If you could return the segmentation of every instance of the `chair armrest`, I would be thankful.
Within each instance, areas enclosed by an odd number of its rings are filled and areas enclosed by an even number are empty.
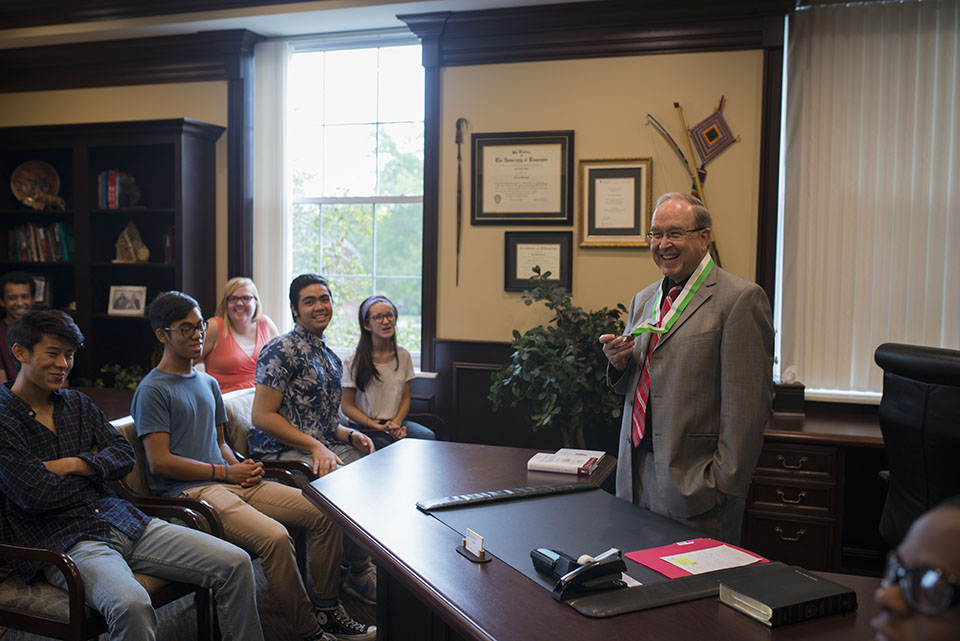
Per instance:
[[[276,464],[285,462],[271,462],[263,462],[263,477],[274,479],[284,484],[298,489],[302,489],[301,484],[290,470],[285,466]]]
[[[264,469],[264,477],[277,479],[286,484],[291,485],[288,479],[294,479],[293,487],[301,487],[301,483],[297,479],[293,472],[299,472],[305,476],[310,481],[316,480],[317,476],[314,474],[310,465],[303,461],[295,460],[290,460],[286,461],[262,461]],[[246,457],[234,450],[234,454],[238,461],[243,461]]]
[[[121,497],[129,501],[147,514],[147,508],[156,507],[169,507],[186,509],[202,517],[206,523],[199,522],[200,529],[220,538],[224,538],[224,531],[221,519],[214,508],[204,500],[187,497],[162,497],[139,494],[132,491],[123,480],[107,482],[107,484]]]
[[[143,503],[135,505],[148,516],[159,518],[168,521],[176,520],[181,522],[187,527],[197,530],[209,533],[209,523],[208,519],[192,509],[183,506],[167,504],[156,504]]]
[[[295,472],[299,472],[304,475],[309,482],[319,478],[313,471],[312,467],[306,462],[298,460],[287,460],[285,461],[264,461],[264,468],[270,467],[285,470],[291,473]]]
[[[420,424],[432,430],[436,435],[438,439],[442,440],[447,437],[447,430],[446,421],[439,415],[431,413],[409,413],[406,419]]]
[[[0,557],[31,561],[39,561],[54,565],[64,577],[67,587],[69,611],[69,626],[79,630],[85,618],[85,594],[82,579],[78,569],[74,562],[62,550],[56,549],[6,543],[0,543]]]

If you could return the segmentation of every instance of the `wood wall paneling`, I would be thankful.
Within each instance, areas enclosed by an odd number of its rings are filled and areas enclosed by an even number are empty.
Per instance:
[[[153,0],[35,0],[31,2],[5,2],[0,5],[0,25],[8,29],[46,25],[126,19],[139,17],[210,11],[315,1],[311,0],[165,0],[161,1]]]

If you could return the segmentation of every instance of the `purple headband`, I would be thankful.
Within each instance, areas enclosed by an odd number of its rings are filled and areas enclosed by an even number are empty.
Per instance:
[[[375,295],[363,302],[360,309],[361,317],[366,320],[367,314],[370,308],[373,304],[381,302],[391,305],[391,307],[395,307],[389,299],[381,295]]]

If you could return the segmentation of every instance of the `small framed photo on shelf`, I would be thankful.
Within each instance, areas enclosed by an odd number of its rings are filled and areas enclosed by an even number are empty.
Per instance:
[[[504,291],[522,291],[536,286],[532,280],[534,267],[539,267],[541,273],[551,272],[548,281],[564,286],[567,292],[572,291],[572,256],[573,232],[512,232],[506,231],[505,238]]]
[[[650,246],[646,235],[649,231],[652,214],[652,160],[648,158],[624,159],[580,160],[580,193],[581,247],[619,247]]]
[[[146,303],[146,286],[135,286],[115,285],[110,288],[107,314],[113,316],[143,316]]]
[[[30,276],[35,285],[35,290],[34,305],[39,309],[48,309],[52,307],[53,298],[52,293],[52,289],[49,277],[35,274]]]
[[[513,225],[548,224],[572,224],[574,130],[552,131],[472,134],[471,211],[471,223],[475,225],[486,224]]]

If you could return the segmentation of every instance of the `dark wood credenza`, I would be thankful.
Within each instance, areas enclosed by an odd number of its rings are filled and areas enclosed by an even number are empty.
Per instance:
[[[885,485],[878,474],[887,464],[875,408],[853,407],[810,403],[805,413],[773,413],[765,431],[764,447],[748,495],[742,542],[745,547],[771,558],[815,570],[875,574],[881,571],[886,548],[877,530],[885,496]]]

